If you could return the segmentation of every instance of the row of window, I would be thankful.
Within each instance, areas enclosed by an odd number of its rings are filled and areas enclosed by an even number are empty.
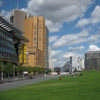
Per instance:
[[[0,30],[0,59],[10,60],[14,62],[18,61],[17,53],[15,48],[13,40],[12,33],[7,32],[1,29]]]
[[[1,36],[0,34],[0,40],[4,40],[9,42],[13,42],[13,39],[9,37],[5,36]]]
[[[6,52],[2,53],[1,51],[0,53],[0,57],[8,57],[12,58],[13,57],[17,58],[18,57],[14,54],[10,54]]]
[[[0,42],[0,46],[4,46],[3,45],[5,46],[13,49],[14,47],[15,46],[11,43],[7,41],[1,40]]]
[[[7,47],[3,48],[5,47],[0,47],[0,52],[2,53],[15,54],[16,54],[16,51],[10,48],[5,48]]]
[[[9,35],[9,33],[1,31],[0,34],[0,38],[4,40],[7,40],[12,42],[13,41],[11,37],[11,35]]]
[[[9,54],[5,53],[1,54],[3,53],[0,53],[0,57],[1,59],[5,59],[6,57],[6,60],[11,60],[13,62],[17,62],[18,60],[16,56],[14,55]]]

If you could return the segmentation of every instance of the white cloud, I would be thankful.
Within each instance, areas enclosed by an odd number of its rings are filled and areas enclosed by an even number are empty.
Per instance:
[[[88,51],[100,51],[100,48],[98,46],[94,45],[90,45]]]
[[[55,42],[58,38],[58,36],[56,35],[52,36],[50,36],[49,39],[50,43]]]
[[[27,10],[28,9],[24,8],[19,9],[22,11],[27,12]]]
[[[78,23],[77,22],[77,27],[82,27],[90,23],[89,19],[80,19]]]
[[[69,58],[71,56],[81,56],[77,53],[73,52],[66,52],[64,56],[65,58]]]
[[[62,51],[60,50],[51,50],[51,57],[55,57],[61,55]]]
[[[69,51],[80,51],[86,48],[83,46],[79,46],[77,47],[69,47]]]
[[[60,28],[61,30],[62,27],[62,23],[56,22],[57,23],[50,21],[52,20],[48,20],[47,18],[46,23],[47,27],[48,27],[50,32],[58,32]]]
[[[100,22],[100,6],[96,6],[96,7],[92,13],[91,17],[92,15],[92,20],[91,18],[92,22],[92,23],[96,23]]]
[[[64,22],[72,21],[81,16],[85,10],[86,10],[88,6],[91,2],[93,0],[56,0],[58,1],[54,0],[30,0],[28,4],[28,8],[27,9],[30,14],[35,15],[41,15],[45,17],[46,19],[47,26],[49,27],[50,32],[55,32],[59,31],[62,26]],[[80,8],[80,3],[82,8],[81,10]],[[81,3],[82,1],[82,5]]]
[[[88,25],[88,24],[92,24],[99,23],[100,21],[100,6],[96,6],[94,10],[91,15],[91,17],[86,19],[87,18],[80,19],[76,26],[78,27],[82,27]]]
[[[10,21],[11,12],[3,10],[0,12],[0,15],[8,21]]]
[[[79,33],[73,34],[75,33],[71,34],[68,34],[64,35],[55,41],[52,46],[53,48],[57,48],[61,47],[70,46],[77,45],[83,43],[98,43],[100,40],[100,35],[98,34],[88,34],[90,33],[86,30],[84,30]],[[79,48],[78,47],[78,49],[79,49]]]
[[[60,67],[64,66],[65,61],[66,63],[66,58],[62,56],[63,57],[56,58],[56,62],[54,64],[55,67]]]
[[[95,43],[98,42],[100,39],[100,35],[98,34],[94,34],[90,36],[89,35],[87,42],[93,43],[94,41]]]
[[[63,64],[64,60],[63,58],[64,52],[61,50],[54,50],[49,48],[49,61],[50,67],[53,67],[59,66],[59,67]],[[53,66],[53,65],[54,65],[55,66]]]
[[[61,38],[57,39],[57,41],[53,44],[53,48],[58,48],[63,46],[67,46],[77,44],[87,41],[87,38],[89,35],[88,31],[83,30],[82,32],[75,34],[71,34],[63,35]]]

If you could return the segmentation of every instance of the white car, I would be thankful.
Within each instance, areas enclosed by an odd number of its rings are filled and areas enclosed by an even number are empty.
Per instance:
[[[61,72],[60,75],[68,75],[70,73],[66,72]]]
[[[58,75],[57,72],[51,72],[51,75]]]

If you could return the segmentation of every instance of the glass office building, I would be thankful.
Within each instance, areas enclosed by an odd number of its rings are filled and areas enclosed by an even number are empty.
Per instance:
[[[10,33],[6,31],[1,28],[0,29],[0,59],[2,59],[4,61],[10,61],[16,63],[17,63],[17,57],[16,50],[14,44],[14,42],[12,34],[10,34]]]
[[[18,60],[19,56],[19,50],[20,46],[24,43],[24,40],[23,33],[19,30],[14,27],[1,17],[0,18],[0,61],[2,62],[6,62],[4,63],[8,62],[16,64],[20,63],[19,62],[19,58]]]

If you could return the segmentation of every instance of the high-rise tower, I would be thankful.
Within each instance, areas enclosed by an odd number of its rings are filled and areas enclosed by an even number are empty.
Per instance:
[[[28,66],[34,66],[32,67],[36,66],[47,67],[48,65],[48,31],[46,26],[45,25],[45,20],[43,16],[32,16],[34,17],[29,17],[25,19],[24,29],[25,37],[27,37],[29,41],[26,45],[27,57],[27,62],[26,62]]]

